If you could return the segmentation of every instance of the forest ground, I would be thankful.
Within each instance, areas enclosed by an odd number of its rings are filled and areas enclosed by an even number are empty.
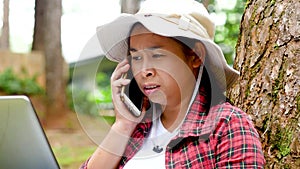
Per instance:
[[[98,145],[92,141],[84,130],[81,126],[79,122],[75,113],[70,113],[64,117],[57,119],[46,126],[44,125],[45,133],[51,146],[55,156],[61,168],[62,169],[74,169],[79,168],[82,163],[91,155]]]
[[[97,144],[91,140],[87,133],[81,125],[77,115],[74,111],[69,110],[65,110],[64,115],[59,117],[51,118],[43,121],[43,115],[39,113],[45,110],[44,102],[38,97],[37,98],[33,97],[31,100],[33,104],[34,108],[35,108],[40,119],[41,123],[46,135],[54,154],[61,168],[62,169],[74,169],[79,168],[81,164],[91,156],[94,151],[97,147]],[[86,118],[88,118],[90,123],[94,123],[92,122],[98,120],[87,116]],[[100,133],[103,135],[105,134],[103,130],[95,129],[95,132]]]

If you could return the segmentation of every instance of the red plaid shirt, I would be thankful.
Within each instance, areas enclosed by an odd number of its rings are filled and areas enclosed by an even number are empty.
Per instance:
[[[203,168],[207,169],[218,168],[263,168],[265,161],[262,150],[261,144],[259,140],[259,136],[247,114],[241,110],[228,103],[222,103],[210,108],[209,112],[207,113],[207,108],[205,93],[199,93],[195,99],[181,127],[178,135],[170,141],[167,147],[165,157],[165,167],[168,169],[198,169]],[[131,138],[128,143],[127,147],[119,165],[119,169],[122,169],[125,165],[138,151],[142,146],[144,138],[148,135],[152,125],[151,122],[145,122],[138,125],[133,133]],[[86,168],[87,161],[81,168]]]

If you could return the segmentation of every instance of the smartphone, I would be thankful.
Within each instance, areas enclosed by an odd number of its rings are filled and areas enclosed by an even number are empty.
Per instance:
[[[123,86],[122,85],[120,97],[128,109],[135,117],[139,117],[141,115],[141,111],[143,104],[143,99],[144,95],[143,94],[138,87],[138,86],[133,77],[129,85]],[[126,73],[124,74],[123,74],[121,78],[127,78],[128,74]]]

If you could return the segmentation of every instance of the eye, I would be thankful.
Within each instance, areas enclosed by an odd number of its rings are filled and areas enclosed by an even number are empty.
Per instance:
[[[153,54],[152,57],[155,58],[159,58],[165,56],[162,54]]]
[[[132,60],[137,60],[135,61],[140,60],[143,58],[140,56],[132,56]]]

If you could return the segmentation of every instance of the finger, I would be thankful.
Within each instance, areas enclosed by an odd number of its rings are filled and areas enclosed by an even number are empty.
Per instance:
[[[120,88],[123,86],[125,86],[129,84],[130,83],[130,79],[124,79],[120,78],[120,79],[113,81],[111,85],[112,85],[112,92],[114,93],[118,93],[120,92]]]
[[[120,79],[113,81],[112,84],[113,87],[121,87],[129,84],[131,80],[130,79],[126,79],[120,78]]]
[[[127,72],[128,72],[128,71],[130,67],[130,66],[129,64],[125,64],[125,65],[119,67],[115,69],[115,70],[112,75],[111,80],[112,81],[119,79],[123,76],[121,75],[125,73]]]
[[[125,59],[118,63],[119,64],[115,67],[117,68],[121,67],[128,63],[128,61],[125,57]]]

